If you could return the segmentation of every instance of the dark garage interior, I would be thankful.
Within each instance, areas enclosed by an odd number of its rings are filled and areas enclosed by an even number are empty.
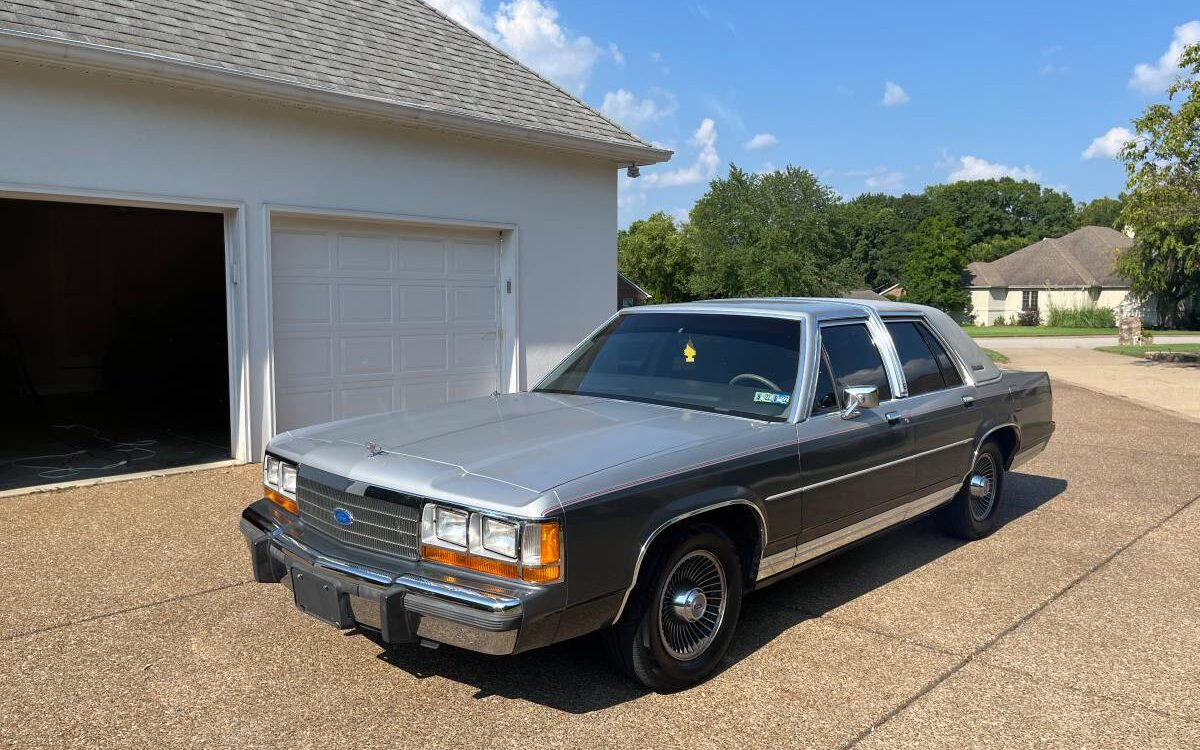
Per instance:
[[[0,229],[7,239],[0,248],[0,491],[218,461],[231,457],[223,215],[210,213],[0,198]]]

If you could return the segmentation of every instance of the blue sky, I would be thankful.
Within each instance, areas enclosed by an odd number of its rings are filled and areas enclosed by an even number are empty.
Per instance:
[[[714,176],[725,175],[730,161],[755,172],[791,164],[808,169],[847,198],[866,192],[906,192],[954,179],[1011,175],[1066,189],[1077,201],[1118,193],[1124,186],[1124,170],[1111,156],[1144,106],[1160,99],[1182,44],[1200,41],[1200,9],[1192,2],[1153,2],[1123,7],[1106,3],[862,3],[700,3],[558,0],[429,0],[434,4],[644,138],[676,150],[671,163],[643,169],[639,180],[620,179],[619,226],[660,209],[682,216]]]

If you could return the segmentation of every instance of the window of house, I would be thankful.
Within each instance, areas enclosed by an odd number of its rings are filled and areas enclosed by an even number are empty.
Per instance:
[[[880,402],[893,398],[882,358],[866,326],[862,324],[824,326],[821,331],[822,345],[830,366],[835,387],[838,392],[847,387],[856,386],[877,386]]]
[[[1022,292],[1022,311],[1034,311],[1038,310],[1038,290],[1026,290]]]

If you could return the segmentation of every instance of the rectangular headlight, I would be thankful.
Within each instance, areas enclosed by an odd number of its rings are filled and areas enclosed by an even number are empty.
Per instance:
[[[467,531],[468,513],[462,512],[437,506],[435,520],[435,533],[438,539],[462,547],[467,547]]]
[[[264,460],[264,483],[268,486],[278,489],[280,480],[280,460],[272,456],[267,455]]]
[[[281,462],[280,467],[280,487],[283,492],[294,495],[296,491],[297,471],[297,466],[290,464]]]
[[[482,547],[491,552],[513,559],[517,559],[517,548],[518,528],[516,524],[509,523],[485,516],[482,520]]]

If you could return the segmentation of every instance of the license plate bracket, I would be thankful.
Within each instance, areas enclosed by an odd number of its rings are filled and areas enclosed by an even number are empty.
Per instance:
[[[349,611],[348,603],[345,597],[338,589],[335,582],[311,572],[292,568],[290,572],[295,604],[301,611],[340,629],[346,629],[354,626],[354,620]]]

